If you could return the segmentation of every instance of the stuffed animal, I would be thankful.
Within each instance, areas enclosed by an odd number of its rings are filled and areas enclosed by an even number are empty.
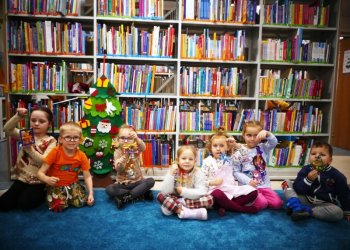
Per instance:
[[[289,109],[292,104],[293,103],[289,103],[283,100],[269,100],[266,102],[266,106],[265,109],[267,110],[278,109],[280,111],[285,111]]]

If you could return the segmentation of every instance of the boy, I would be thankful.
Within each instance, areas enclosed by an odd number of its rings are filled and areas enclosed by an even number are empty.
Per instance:
[[[71,122],[67,122],[60,127],[60,135],[58,139],[59,144],[56,148],[52,149],[45,159],[43,164],[38,172],[38,178],[47,184],[47,200],[49,205],[49,209],[56,212],[61,211],[71,205],[75,207],[83,207],[86,203],[91,206],[94,202],[92,177],[89,171],[90,167],[88,159],[84,153],[78,149],[79,144],[82,136],[82,129],[77,123]],[[88,190],[88,196],[86,195],[84,187],[79,182],[78,175],[81,170],[83,172],[84,180]]]
[[[341,220],[344,216],[350,222],[350,191],[348,186],[346,177],[336,169],[331,166],[333,149],[329,143],[317,142],[312,145],[309,160],[310,164],[303,167],[299,172],[293,184],[289,181],[283,181],[282,186],[287,202],[288,213],[294,221],[310,217],[326,221],[336,221]]]

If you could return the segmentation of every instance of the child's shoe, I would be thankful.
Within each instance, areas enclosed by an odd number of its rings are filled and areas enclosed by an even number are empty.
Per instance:
[[[120,196],[116,196],[115,199],[116,205],[118,209],[120,209],[127,203],[131,202],[133,199],[131,195],[132,194],[127,193],[127,194]]]
[[[152,201],[154,197],[153,194],[152,190],[148,190],[143,196],[145,200]]]
[[[178,214],[179,218],[184,219],[192,219],[203,220],[207,220],[207,211],[205,208],[191,209],[188,208],[184,206],[182,206],[182,211]]]
[[[300,212],[292,212],[291,214],[291,218],[293,221],[297,221],[302,220],[308,218],[310,218],[310,213],[306,211],[302,211]]]

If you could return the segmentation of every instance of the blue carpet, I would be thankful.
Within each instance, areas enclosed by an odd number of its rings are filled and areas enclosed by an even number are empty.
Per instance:
[[[209,211],[209,221],[181,220],[174,216],[167,217],[162,215],[157,202],[138,202],[127,206],[122,210],[117,210],[113,201],[108,198],[103,189],[96,189],[95,194],[96,204],[92,207],[86,207],[78,209],[70,208],[61,213],[48,212],[46,204],[31,212],[14,211],[6,213],[0,213],[0,249],[58,249],[62,250],[71,249],[176,249],[311,249],[350,249],[350,224],[344,220],[337,223],[328,223],[311,219],[295,223],[291,221],[289,216],[282,210],[277,211],[265,210],[255,215],[235,213],[227,213],[225,217],[219,217],[215,211]]]

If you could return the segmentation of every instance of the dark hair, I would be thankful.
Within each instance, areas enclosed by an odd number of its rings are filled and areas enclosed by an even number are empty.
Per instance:
[[[53,115],[52,110],[45,106],[35,106],[31,111],[30,116],[31,118],[32,113],[35,111],[41,111],[46,113],[48,121],[49,121],[49,124],[51,124],[52,130],[52,136],[54,136],[54,128],[53,119]]]
[[[333,153],[333,148],[330,144],[325,142],[317,141],[316,143],[315,141],[311,148],[316,148],[325,147],[328,151],[330,156],[332,157]]]

